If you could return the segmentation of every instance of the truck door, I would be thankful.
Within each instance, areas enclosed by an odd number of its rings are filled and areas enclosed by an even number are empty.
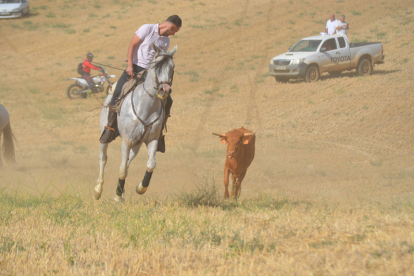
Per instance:
[[[337,64],[339,70],[338,71],[344,70],[349,68],[351,60],[349,46],[347,47],[344,37],[337,37],[338,46],[339,46],[337,50],[335,52],[335,57],[334,61],[336,65]]]
[[[320,53],[321,63],[322,64],[321,71],[320,73],[333,71],[337,71],[338,69],[337,68],[338,64],[339,63],[335,62],[337,56],[339,56],[337,53],[337,43],[335,38],[331,38],[326,40],[324,40],[326,41],[322,44],[321,49],[325,47],[326,51]]]

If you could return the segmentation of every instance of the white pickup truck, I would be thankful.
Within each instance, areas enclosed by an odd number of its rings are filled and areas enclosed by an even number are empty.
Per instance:
[[[313,82],[317,81],[322,73],[327,72],[331,75],[337,75],[346,70],[356,69],[358,74],[363,75],[371,74],[374,64],[383,64],[384,62],[382,43],[374,42],[350,43],[345,35],[338,35],[327,35],[315,36],[302,39],[290,48],[288,52],[277,56],[271,59],[269,67],[269,75],[274,76],[277,82],[287,82],[293,78],[304,78],[308,82]]]

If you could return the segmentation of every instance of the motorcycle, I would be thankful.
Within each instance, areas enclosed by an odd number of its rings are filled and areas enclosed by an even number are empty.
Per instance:
[[[74,80],[75,84],[70,85],[67,90],[67,94],[68,98],[72,99],[81,98],[87,98],[87,94],[89,87],[87,81],[81,77],[75,78],[69,78],[66,80]],[[108,95],[110,89],[114,83],[109,80],[111,78],[119,78],[115,75],[107,75],[106,69],[102,68],[100,69],[101,74],[96,76],[92,77],[92,79],[95,85],[92,89],[91,94],[100,93],[104,91],[104,85],[107,80],[109,85],[106,89],[106,94]]]

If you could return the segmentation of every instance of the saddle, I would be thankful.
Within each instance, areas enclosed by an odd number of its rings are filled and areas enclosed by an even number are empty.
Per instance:
[[[147,70],[144,70],[140,72],[135,76],[130,79],[123,85],[122,90],[118,98],[114,107],[113,108],[110,106],[111,111],[114,111],[119,114],[120,113],[123,102],[127,95],[131,92],[140,84],[144,82],[147,74]],[[112,94],[116,87],[117,83],[115,83],[110,90],[110,94]]]

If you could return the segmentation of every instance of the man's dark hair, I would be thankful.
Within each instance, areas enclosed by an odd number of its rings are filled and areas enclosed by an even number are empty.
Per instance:
[[[177,15],[173,15],[169,17],[168,17],[166,21],[167,21],[171,23],[172,23],[179,28],[181,28],[182,22],[181,18]]]

